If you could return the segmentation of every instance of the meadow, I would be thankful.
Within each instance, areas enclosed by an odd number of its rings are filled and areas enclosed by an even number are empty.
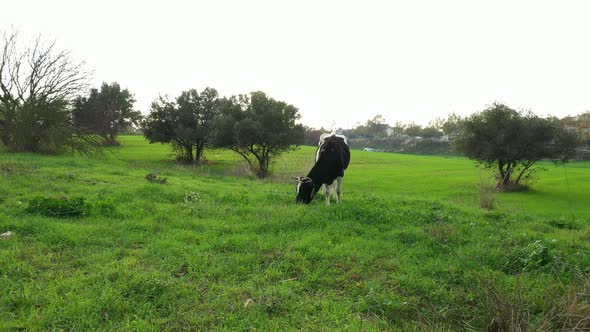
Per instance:
[[[207,150],[208,164],[196,167],[176,165],[167,145],[149,144],[140,136],[124,136],[120,147],[108,149],[102,156],[42,156],[30,154],[0,154],[0,233],[12,231],[15,235],[0,240],[0,330],[353,330],[493,330],[544,330],[590,328],[590,207],[590,162],[576,162],[563,166],[541,163],[545,169],[529,192],[499,193],[495,210],[480,209],[478,185],[491,183],[492,174],[464,158],[409,155],[352,151],[352,160],[343,183],[343,206],[326,206],[320,196],[309,206],[295,205],[295,188],[290,176],[305,175],[313,163],[315,148],[304,146],[277,159],[272,177],[263,181],[252,178],[240,158],[229,151]],[[83,216],[74,218],[46,217],[29,209],[38,197],[69,199],[83,198],[88,207]],[[166,183],[147,182],[146,174],[158,174]]]

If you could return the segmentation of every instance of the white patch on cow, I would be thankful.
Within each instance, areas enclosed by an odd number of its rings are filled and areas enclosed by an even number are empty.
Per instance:
[[[322,147],[318,147],[317,151],[316,152],[316,156],[315,161],[317,162],[319,159],[321,148]]]
[[[297,189],[297,194],[299,194],[300,188],[302,183],[300,182],[297,183],[296,191]]]
[[[348,146],[347,139],[344,135],[337,134],[334,132],[330,133],[325,133],[320,136],[320,140],[319,141],[318,146],[320,146],[324,143],[326,138],[332,136],[339,137],[343,139],[346,145],[347,144]]]
[[[337,199],[337,204],[341,204],[342,203],[341,196],[341,187],[343,178],[342,177],[338,177],[336,181],[336,187],[335,187]]]

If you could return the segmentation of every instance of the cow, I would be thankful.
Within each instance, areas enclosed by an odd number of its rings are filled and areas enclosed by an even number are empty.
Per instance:
[[[331,134],[323,134],[320,139],[316,153],[315,163],[306,177],[295,177],[297,184],[296,188],[297,190],[296,203],[302,203],[309,204],[323,185],[327,205],[330,205],[331,196],[334,192],[338,204],[341,204],[341,186],[344,173],[348,166],[350,161],[350,150],[345,136],[333,133]]]

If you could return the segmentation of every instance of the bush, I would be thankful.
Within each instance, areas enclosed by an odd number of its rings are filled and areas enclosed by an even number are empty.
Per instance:
[[[145,176],[145,178],[148,182],[153,183],[166,184],[167,182],[167,178],[163,178],[156,174],[150,173]]]
[[[26,210],[29,213],[40,215],[48,217],[69,218],[81,217],[87,215],[90,206],[85,201],[85,199],[80,197],[76,198],[58,198],[36,197],[30,203]]]

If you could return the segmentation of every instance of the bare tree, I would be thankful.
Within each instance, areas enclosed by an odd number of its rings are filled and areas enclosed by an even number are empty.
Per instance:
[[[2,51],[0,55],[0,137],[6,146],[15,151],[26,151],[37,152],[58,150],[70,143],[79,142],[75,137],[75,129],[71,123],[70,108],[70,101],[85,88],[91,72],[85,70],[85,62],[75,62],[68,51],[57,51],[54,42],[45,44],[41,36],[36,37],[28,47],[21,47],[18,41],[18,32],[3,32],[0,46]]]

